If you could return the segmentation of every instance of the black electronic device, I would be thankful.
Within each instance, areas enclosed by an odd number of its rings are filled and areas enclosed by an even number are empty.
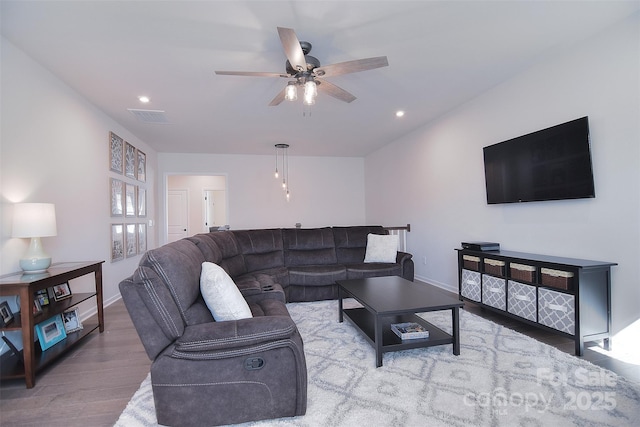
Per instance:
[[[462,242],[461,244],[463,249],[478,251],[500,251],[500,244],[493,242]]]
[[[590,149],[588,116],[492,145],[483,148],[487,204],[512,203],[551,200],[589,198],[595,197],[594,182]]]

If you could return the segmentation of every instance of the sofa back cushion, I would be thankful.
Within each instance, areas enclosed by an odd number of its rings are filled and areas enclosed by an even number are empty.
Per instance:
[[[222,252],[217,243],[212,239],[211,234],[213,233],[202,233],[204,234],[199,234],[186,238],[191,241],[196,245],[203,255],[206,262],[210,262],[218,264],[222,259]]]
[[[201,265],[205,260],[202,253],[194,243],[187,239],[182,239],[148,251],[143,256],[139,265],[143,267],[147,267],[154,271],[164,283],[173,299],[186,325],[200,323],[202,320],[199,310],[193,314],[191,307],[198,302],[202,301],[200,291],[200,279]]]
[[[233,231],[243,256],[247,273],[261,270],[284,267],[283,238],[281,229],[263,229],[261,230],[251,230]]]
[[[234,232],[227,231],[210,232],[206,236],[212,243],[212,244],[217,246],[220,252],[220,259],[208,260],[207,261],[216,263],[221,267],[233,278],[246,273],[246,268],[243,255]]]
[[[381,226],[354,226],[350,227],[333,227],[333,232],[335,240],[337,259],[340,264],[354,264],[364,262],[365,255],[367,244],[367,237],[369,233],[375,234],[385,235],[389,233]]]
[[[330,227],[325,228],[307,229],[283,229],[284,258],[286,266],[317,265],[336,264],[337,260],[335,246],[334,236]]]

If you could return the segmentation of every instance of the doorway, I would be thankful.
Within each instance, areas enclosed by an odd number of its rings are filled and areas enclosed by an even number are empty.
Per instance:
[[[167,175],[166,200],[167,226],[166,230],[167,242],[209,231],[209,227],[220,227],[229,223],[228,206],[227,179],[226,175]]]

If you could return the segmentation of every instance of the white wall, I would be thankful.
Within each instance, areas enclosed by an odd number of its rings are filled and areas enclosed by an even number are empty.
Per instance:
[[[291,201],[287,202],[280,184],[274,177],[274,158],[270,156],[158,153],[159,206],[165,206],[167,176],[173,174],[222,174],[227,176],[228,200],[228,224],[234,229],[277,227],[293,227],[300,222],[304,228],[324,226],[363,224],[365,219],[364,206],[364,158],[289,157]],[[162,228],[161,241],[166,241],[166,213],[163,209],[159,216]],[[295,150],[293,145],[290,154]]]
[[[637,15],[613,29],[508,81],[434,122],[365,158],[367,222],[385,223],[410,222],[412,230],[408,237],[408,249],[414,254],[417,278],[457,291],[457,259],[454,250],[463,241],[497,241],[506,250],[617,262],[612,271],[612,306],[614,331],[618,332],[640,317],[639,303],[640,251],[640,19]],[[511,205],[486,205],[482,147],[583,116],[589,116],[596,195],[595,199],[527,203]]]
[[[0,272],[4,274],[20,270],[18,261],[26,249],[29,240],[11,238],[12,204],[19,202],[50,202],[56,204],[57,236],[42,239],[44,248],[52,257],[53,262],[103,260],[103,292],[106,304],[119,297],[118,283],[133,272],[140,258],[136,256],[114,263],[110,263],[110,223],[125,222],[124,218],[110,218],[109,177],[125,177],[109,171],[109,130],[114,132],[147,154],[147,182],[138,184],[147,189],[147,218],[129,222],[137,222],[155,218],[156,169],[157,157],[153,150],[9,42],[2,37],[1,52],[1,171],[2,223]],[[93,287],[93,278],[85,277],[71,282],[72,292],[81,292]],[[156,246],[156,233],[154,228],[148,228],[148,248]],[[82,304],[81,311],[82,318],[92,310],[91,304]],[[10,301],[11,310],[17,310],[14,303]]]

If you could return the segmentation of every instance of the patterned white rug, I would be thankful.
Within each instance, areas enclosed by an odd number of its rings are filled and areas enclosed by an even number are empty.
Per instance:
[[[303,337],[308,371],[308,403],[306,416],[249,423],[243,426],[368,426],[640,426],[640,385],[533,339],[462,310],[460,323],[461,339],[461,355],[454,356],[450,345],[383,354],[383,367],[375,368],[375,352],[349,321],[337,323],[337,301],[289,304],[288,308]],[[117,427],[157,426],[149,376],[141,385],[116,423]],[[451,315],[448,311],[423,314],[426,319],[447,331],[451,331]]]

